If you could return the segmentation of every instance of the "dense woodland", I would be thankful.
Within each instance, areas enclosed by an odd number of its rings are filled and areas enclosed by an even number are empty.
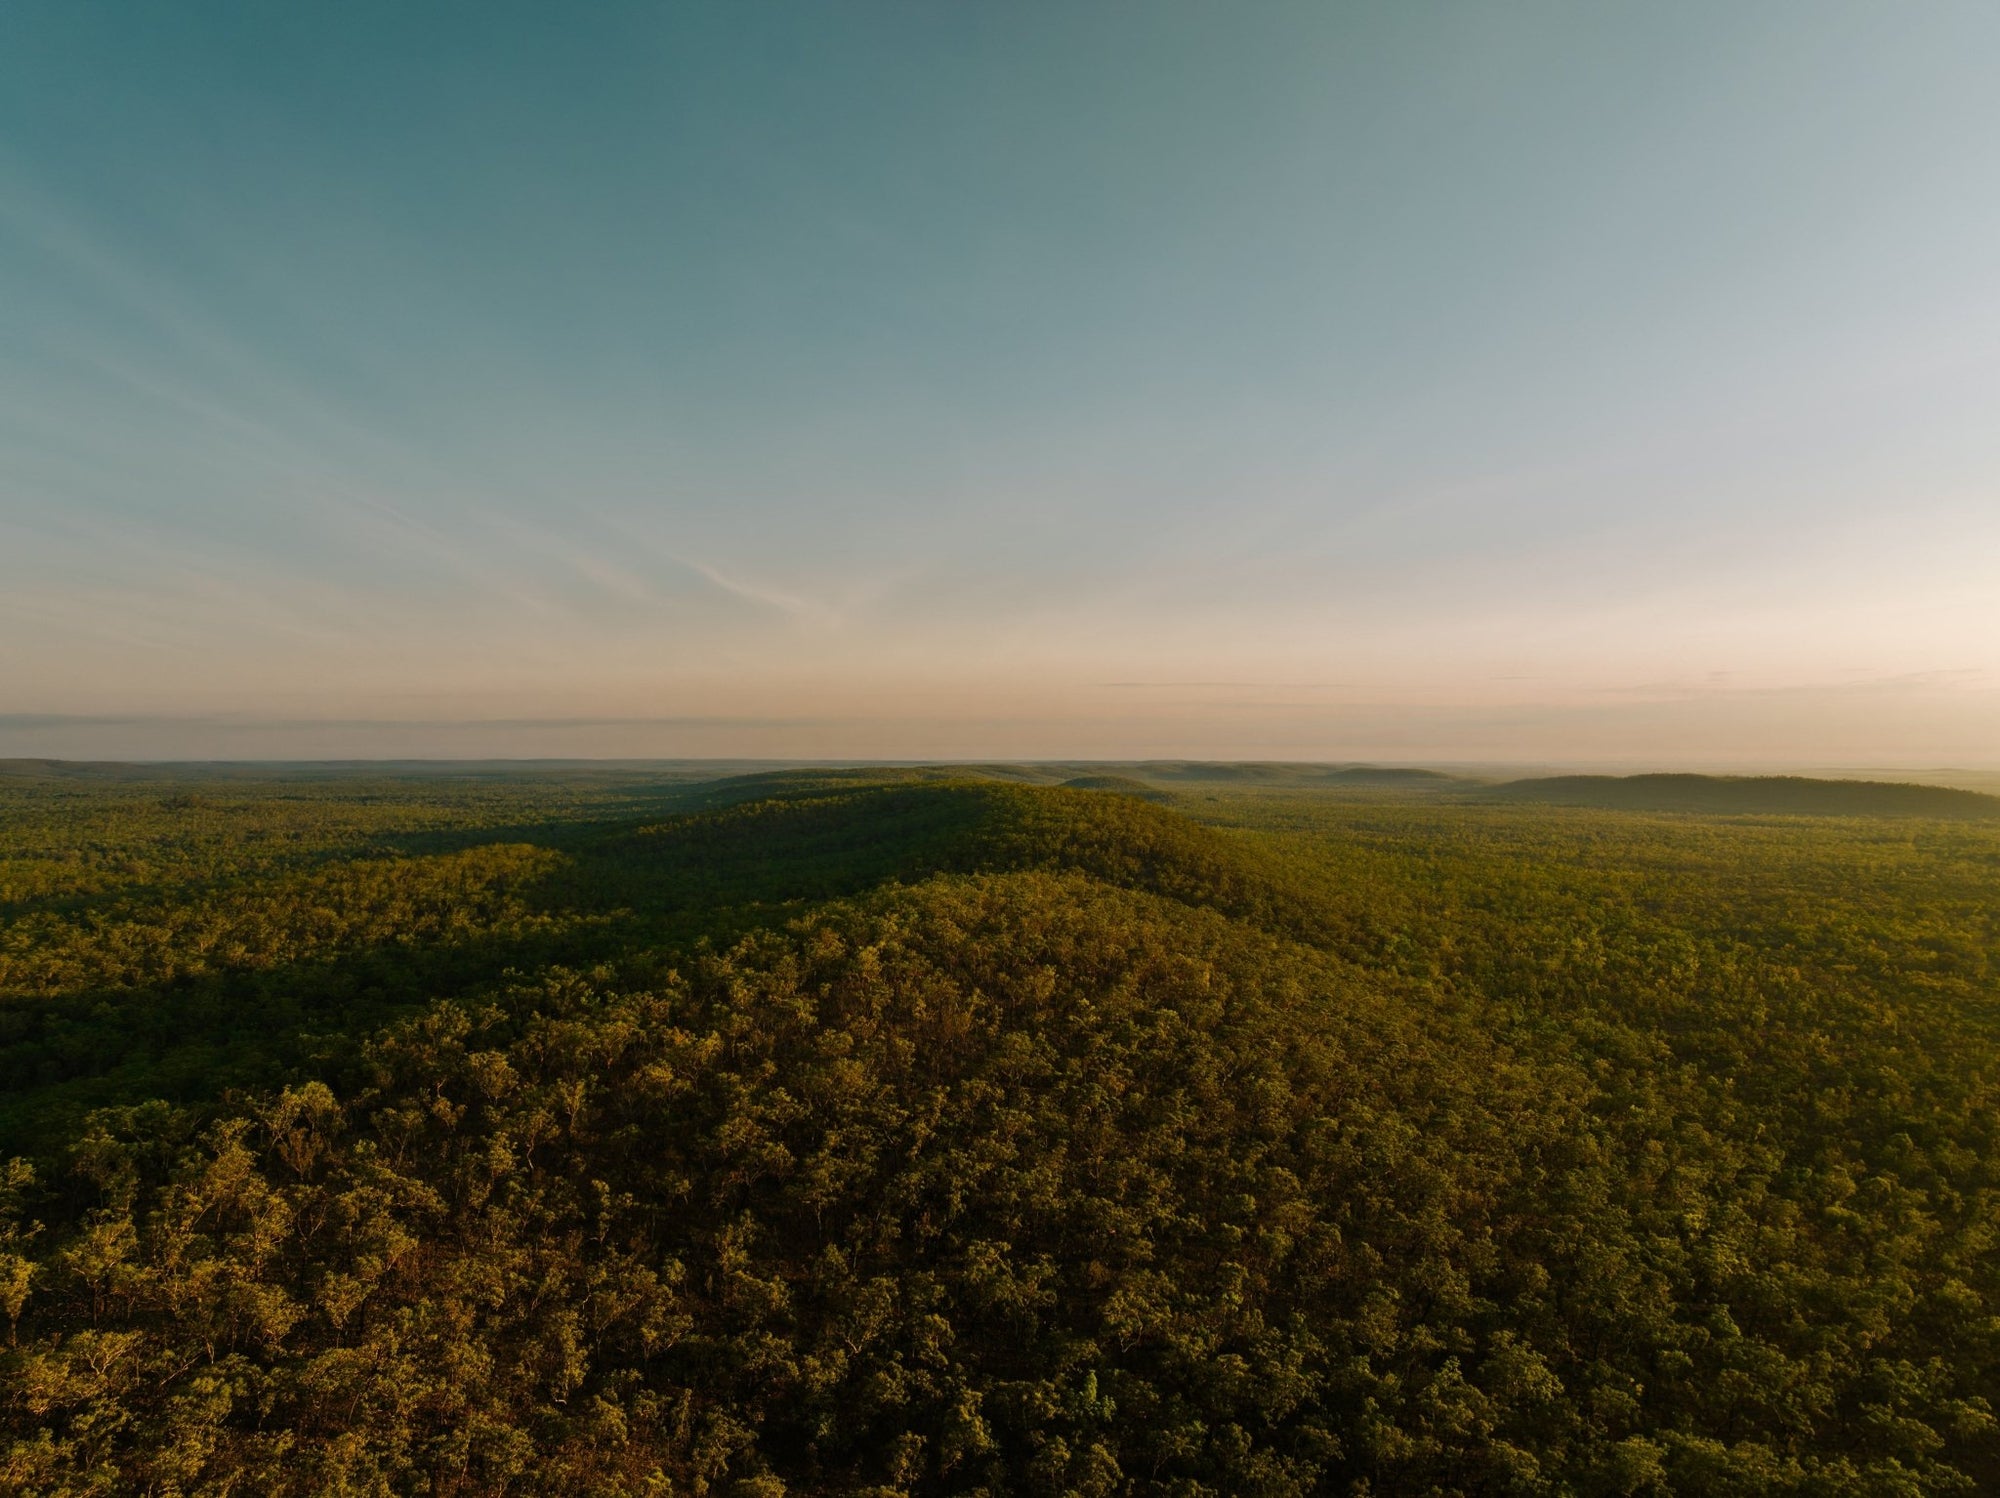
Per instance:
[[[1792,802],[1644,812],[1420,776],[1257,767],[796,772],[706,780],[650,774],[177,774],[23,766],[0,776],[0,1160],[0,1491],[28,1494],[1177,1494],[1905,1495],[2000,1492],[2000,826],[1974,801],[1777,789]]]

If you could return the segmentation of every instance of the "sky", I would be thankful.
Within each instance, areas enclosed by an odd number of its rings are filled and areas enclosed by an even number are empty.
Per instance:
[[[2000,766],[2000,6],[1795,0],[1688,4],[876,3],[170,5],[14,0],[0,9],[0,754],[138,758],[410,756],[1137,757]]]

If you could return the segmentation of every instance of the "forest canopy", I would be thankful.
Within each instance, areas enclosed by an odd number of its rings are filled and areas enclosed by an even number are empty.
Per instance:
[[[1577,775],[1513,781],[1497,788],[1496,794],[1512,799],[1639,810],[1843,816],[1906,816],[2000,821],[2000,797],[1949,786],[1862,780],[1829,780],[1795,776],[1730,776],[1661,773],[1625,776]]]
[[[775,772],[714,783],[631,774],[259,777],[17,773],[0,790],[0,1176],[1,1489],[25,1493],[892,1494],[1931,1494],[2000,1486],[1999,1178],[2000,826],[1942,815],[1798,816],[1536,804],[1386,777],[1118,768]]]

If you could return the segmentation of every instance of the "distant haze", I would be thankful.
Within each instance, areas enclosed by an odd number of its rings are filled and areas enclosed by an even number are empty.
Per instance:
[[[1805,1],[1751,5],[865,4],[166,6],[30,0],[0,8],[0,756],[1237,757],[1720,765],[2000,765],[2000,6]]]

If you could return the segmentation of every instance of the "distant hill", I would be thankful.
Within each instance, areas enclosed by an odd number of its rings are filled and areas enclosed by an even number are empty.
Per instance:
[[[1143,800],[1162,802],[1170,800],[1170,794],[1131,776],[1112,774],[1091,774],[1070,778],[1061,783],[1064,788],[1102,791],[1133,796]]]
[[[1373,784],[1420,787],[1439,787],[1456,782],[1458,778],[1438,771],[1404,767],[1357,766],[1343,769],[1326,771],[1321,778],[1330,781],[1351,784]]]
[[[814,799],[866,787],[978,783],[1115,792],[1157,802],[1170,800],[1175,789],[1241,787],[1262,790],[1396,791],[1433,792],[1469,789],[1477,783],[1438,771],[1418,768],[1271,762],[1139,761],[1135,762],[1066,762],[814,767],[772,769],[714,779],[668,792],[689,810],[709,810],[751,801]]]
[[[1791,776],[1748,777],[1658,773],[1622,777],[1583,775],[1522,780],[1495,787],[1490,794],[1507,799],[1553,804],[1636,810],[1679,811],[1718,814],[1778,814],[1828,816],[1909,817],[1986,820],[2000,818],[2000,797],[1934,785],[1854,780],[1822,780]]]
[[[1337,766],[1320,763],[1262,762],[1149,761],[1103,768],[1158,783],[1192,782],[1294,787],[1321,785],[1376,786],[1421,789],[1442,789],[1461,784],[1458,778],[1438,771],[1417,768],[1358,765]]]

